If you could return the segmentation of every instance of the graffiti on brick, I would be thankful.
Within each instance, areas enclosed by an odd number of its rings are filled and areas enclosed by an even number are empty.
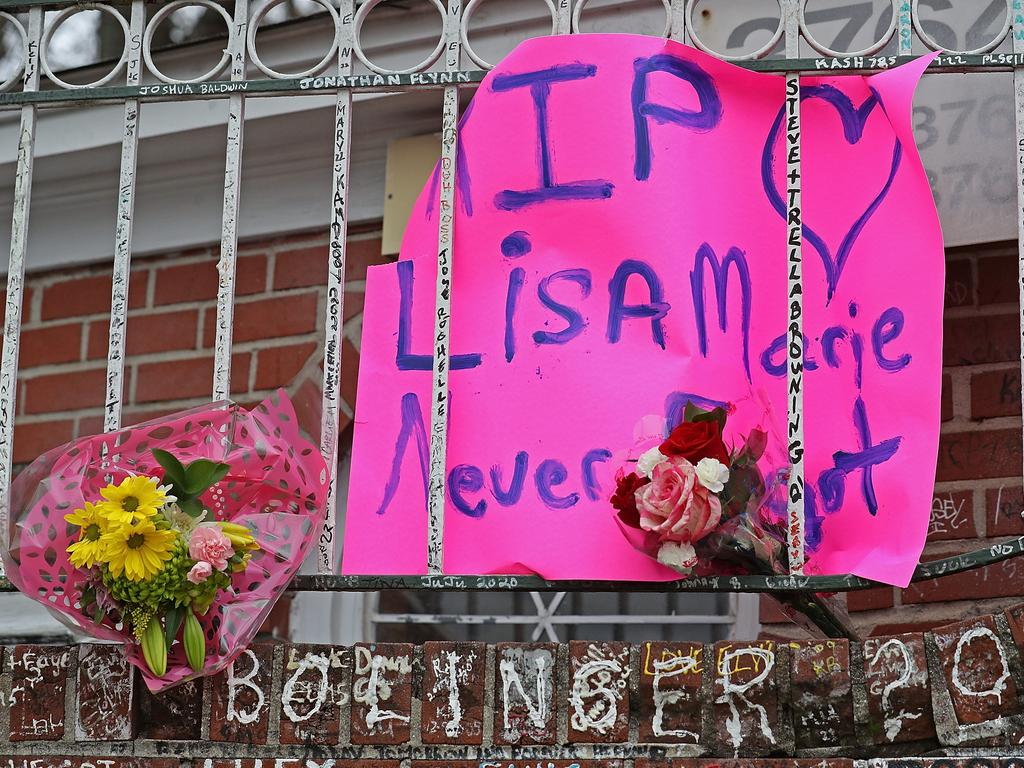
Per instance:
[[[621,741],[628,736],[628,721],[629,703],[628,694],[630,670],[629,663],[630,649],[627,643],[604,643],[574,642],[570,645],[570,666],[569,717],[570,739],[582,741],[601,740]]]
[[[495,743],[517,744],[521,741],[536,743],[553,743],[555,736],[553,713],[554,709],[556,646],[548,644],[530,646],[500,645],[496,647],[495,656],[497,676],[496,686]]]
[[[331,646],[290,646],[285,654],[280,701],[282,743],[334,743],[339,735],[341,708],[350,700],[345,684],[346,667],[350,665],[350,654],[344,649],[337,649]]]
[[[776,661],[774,643],[767,641],[761,643],[744,645],[716,644],[715,708],[717,713],[724,715],[719,722],[726,733],[719,735],[719,741],[725,741],[736,755],[744,746],[757,753],[779,743],[772,725],[773,715],[778,713],[772,702],[775,696],[774,672]],[[753,741],[755,745],[748,745],[747,741]]]
[[[404,644],[379,644],[375,646],[357,645],[354,650],[352,697],[352,736],[355,743],[400,743],[408,740],[410,730],[412,687],[412,646]]]
[[[923,645],[913,649],[908,643],[913,641],[909,638],[892,637],[878,640],[868,640],[865,644],[865,672],[869,701],[869,710],[874,709],[873,715],[880,716],[883,731],[887,742],[897,742],[908,726],[908,721],[917,721],[925,716],[925,708],[929,706],[927,699],[927,672],[923,654]]]
[[[483,737],[483,723],[485,646],[479,644],[430,642],[424,645],[424,667],[423,706],[421,722],[421,737],[425,743],[451,743],[480,744]]]

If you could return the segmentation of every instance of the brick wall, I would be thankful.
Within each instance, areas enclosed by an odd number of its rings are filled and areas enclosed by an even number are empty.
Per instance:
[[[586,642],[488,645],[444,642],[343,646],[255,644],[223,673],[154,695],[147,692],[114,645],[16,646],[5,649],[0,686],[0,754],[34,756],[111,755],[248,758],[433,760],[459,767],[489,760],[735,756],[886,757],[974,747],[1001,754],[1019,748],[1024,731],[1024,605],[999,614],[979,617],[930,631],[851,643],[847,641],[676,643]]]
[[[1021,439],[1016,243],[951,250],[947,255],[942,434],[926,559],[978,548],[999,539],[1024,534]],[[31,275],[26,285],[14,459],[20,465],[64,440],[101,431],[110,287],[109,264]],[[287,383],[307,430],[318,436],[327,237],[319,232],[242,244],[239,251],[232,396],[247,405]],[[212,247],[133,260],[127,345],[124,421],[129,423],[204,402],[212,388],[217,245]],[[847,600],[856,625],[865,635],[929,629],[961,617],[1001,611],[1024,593],[1024,565],[1013,561],[901,590],[877,589],[849,594]],[[354,403],[365,268],[382,260],[377,225],[354,231],[349,244],[345,305],[342,428],[350,422]],[[797,628],[779,622],[782,616],[767,599],[761,607],[767,636],[798,637]]]
[[[946,309],[944,322],[942,420],[936,484],[928,541],[923,559],[935,559],[983,547],[1001,539],[1024,534],[1022,479],[1021,383],[1017,274],[1017,244],[1012,243],[951,249],[947,253]],[[847,601],[854,623],[863,634],[885,634],[925,630],[964,617],[1000,611],[1024,594],[1024,563],[1012,560],[959,575],[916,584],[905,590],[882,588],[848,594]],[[794,628],[776,623],[784,618],[769,598],[762,602],[762,619],[768,635],[797,636]]]
[[[25,464],[49,448],[75,437],[102,431],[111,284],[110,264],[30,275],[26,282],[13,462]],[[327,253],[327,234],[314,233],[240,244],[237,264],[232,396],[244,404],[254,403],[279,386],[289,385],[305,425],[318,437]],[[129,293],[123,421],[127,424],[208,401],[212,389],[218,245],[181,252],[133,260]],[[343,429],[351,420],[358,362],[359,330],[366,266],[382,262],[378,226],[353,232],[349,242],[346,282],[342,393]]]

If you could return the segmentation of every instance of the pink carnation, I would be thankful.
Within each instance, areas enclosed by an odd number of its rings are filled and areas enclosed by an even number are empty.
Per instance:
[[[197,527],[191,534],[189,540],[189,555],[194,560],[209,563],[214,569],[223,570],[227,568],[229,559],[235,552],[229,539],[216,524],[205,524]]]
[[[210,563],[205,561],[197,561],[192,567],[187,575],[188,581],[194,584],[199,584],[204,582],[209,578],[212,573],[213,569]]]
[[[672,456],[654,466],[651,482],[637,489],[635,495],[641,529],[659,534],[660,541],[686,542],[693,543],[703,538],[719,524],[722,510],[720,500],[699,482],[695,468],[690,462],[680,456]]]

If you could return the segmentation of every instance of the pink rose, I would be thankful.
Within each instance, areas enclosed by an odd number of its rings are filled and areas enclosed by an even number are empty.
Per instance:
[[[699,482],[695,468],[690,462],[679,456],[672,456],[654,467],[651,482],[637,489],[635,493],[641,528],[657,534],[662,542],[669,541],[693,543],[703,538],[717,526],[721,517],[721,504],[719,498]]]
[[[205,561],[198,561],[193,566],[187,575],[188,581],[194,584],[199,584],[204,582],[209,578],[212,573],[213,569],[210,563]]]
[[[229,539],[216,524],[205,524],[197,527],[191,534],[189,540],[189,555],[193,560],[206,562],[219,571],[227,568],[227,561],[235,552]]]

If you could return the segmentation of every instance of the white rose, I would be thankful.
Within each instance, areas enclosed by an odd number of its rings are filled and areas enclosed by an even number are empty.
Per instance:
[[[685,575],[690,573],[697,563],[697,559],[695,549],[691,544],[683,542],[666,542],[660,547],[657,558],[658,562],[675,570]]]
[[[647,451],[638,458],[637,465],[637,471],[640,475],[649,479],[652,477],[653,470],[655,466],[668,458],[661,453],[658,446]]]
[[[701,484],[713,493],[720,493],[724,488],[724,484],[728,482],[730,475],[729,468],[714,458],[704,458],[699,461],[696,466],[696,474]]]

